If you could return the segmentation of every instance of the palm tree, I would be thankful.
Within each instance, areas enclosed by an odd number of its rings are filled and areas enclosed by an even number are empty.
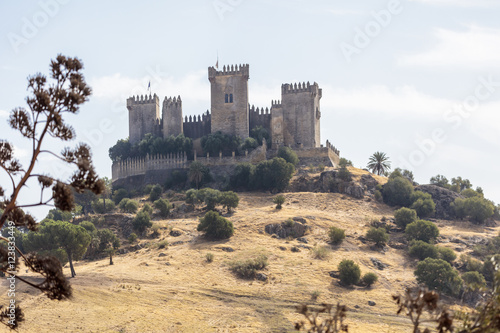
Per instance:
[[[370,158],[367,166],[372,172],[373,173],[379,175],[383,174],[389,170],[390,170],[390,166],[391,164],[386,154],[382,152],[375,152]]]
[[[196,161],[191,164],[188,176],[190,181],[194,181],[196,185],[196,188],[199,189],[199,183],[202,181],[204,173],[204,165],[200,162]]]

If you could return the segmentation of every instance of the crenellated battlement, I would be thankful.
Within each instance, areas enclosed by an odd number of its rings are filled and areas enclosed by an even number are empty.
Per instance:
[[[132,176],[145,174],[147,171],[154,170],[160,170],[181,168],[185,168],[189,165],[186,152],[180,153],[173,153],[166,155],[159,155],[159,154],[150,156],[149,154],[142,158],[130,158],[126,160],[114,162],[112,166],[112,177],[113,181],[122,178]]]
[[[208,72],[209,70],[209,81],[217,76],[234,75],[239,75],[244,76],[248,78],[249,76],[249,64],[241,64],[239,65],[237,64],[235,65],[228,66],[224,65],[222,69],[223,70],[218,70],[214,67],[209,67]]]
[[[281,101],[279,100],[272,100],[272,105],[271,109],[274,108],[278,107],[282,107]]]
[[[173,99],[172,97],[165,97],[163,102],[163,106],[166,107],[173,107],[171,106],[177,107],[181,107],[182,105],[182,101],[180,95],[176,97],[174,95]]]
[[[340,156],[340,151],[327,140],[326,143],[326,147],[330,149],[336,154]]]
[[[148,95],[141,95],[133,96],[127,99],[127,107],[129,107],[133,105],[152,104],[154,103],[159,104],[159,99],[157,95],[156,94],[152,95],[150,93],[149,97]]]
[[[264,108],[265,107],[260,108],[258,107],[256,108],[253,104],[250,108],[250,104],[249,107],[249,112],[254,113],[258,115],[270,115],[271,113],[268,107]]]
[[[282,84],[282,94],[292,94],[306,92],[321,94],[321,90],[316,82],[312,84],[304,82],[300,83],[301,82],[298,83]]]

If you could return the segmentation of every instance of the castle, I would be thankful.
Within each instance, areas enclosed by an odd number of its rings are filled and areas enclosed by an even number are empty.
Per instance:
[[[201,115],[183,117],[181,97],[165,97],[160,111],[160,101],[157,95],[130,97],[127,101],[127,108],[129,112],[129,141],[133,144],[138,142],[148,133],[161,137],[177,136],[183,134],[193,140],[195,148],[194,159],[204,156],[199,143],[201,137],[220,131],[225,134],[247,138],[254,127],[261,126],[267,130],[271,138],[271,151],[261,149],[253,155],[261,155],[260,159],[268,157],[281,146],[287,146],[293,148],[302,160],[321,158],[330,165],[338,163],[339,151],[327,141],[325,148],[320,143],[320,121],[321,117],[320,104],[322,92],[317,83],[282,84],[281,89],[281,100],[271,101],[271,107],[262,108],[250,106],[248,94],[249,64],[225,66],[220,70],[213,67],[208,67],[208,76],[211,86],[211,108]],[[113,166],[113,180],[121,178],[145,173],[149,170],[158,169],[185,168],[188,164],[186,153],[181,156],[148,156],[144,159],[115,162]],[[218,164],[232,164],[248,159],[256,162],[247,155],[239,159],[234,154],[226,162],[220,153]],[[205,162],[210,165],[210,157],[207,153]]]
[[[211,84],[211,109],[201,116],[191,116],[183,118],[181,97],[165,97],[160,114],[160,102],[157,95],[151,96],[132,97],[127,100],[127,107],[129,111],[129,125],[130,143],[139,142],[148,133],[165,137],[172,135],[176,136],[182,133],[187,137],[194,139],[219,131],[225,134],[236,135],[244,139],[249,137],[250,130],[259,125],[266,129],[271,135],[273,149],[283,146],[311,148],[320,146],[320,120],[321,116],[320,103],[322,92],[317,83],[307,83],[283,84],[281,88],[281,101],[273,101],[270,109],[250,107],[248,95],[249,65],[226,66],[220,71],[210,66],[208,70],[208,77]]]

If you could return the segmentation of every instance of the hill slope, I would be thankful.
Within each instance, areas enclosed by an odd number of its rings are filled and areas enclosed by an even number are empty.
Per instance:
[[[376,251],[358,239],[367,230],[372,219],[392,216],[393,209],[373,201],[354,199],[340,194],[324,193],[286,193],[287,202],[282,210],[275,210],[270,194],[254,193],[242,193],[238,209],[229,218],[235,225],[235,235],[227,241],[206,241],[196,230],[201,209],[179,218],[154,221],[161,226],[160,238],[141,240],[144,248],[114,257],[114,266],[109,266],[109,259],[94,261],[82,261],[76,264],[77,277],[71,279],[75,297],[70,301],[54,302],[19,283],[17,294],[27,316],[20,332],[288,332],[292,332],[294,322],[303,318],[294,311],[297,304],[305,302],[312,304],[341,302],[349,307],[347,321],[351,332],[410,332],[408,319],[396,315],[396,307],[390,296],[404,291],[407,286],[416,286],[413,274],[415,263],[405,255],[406,251],[387,247],[385,252]],[[352,259],[360,265],[362,273],[375,272],[380,280],[370,289],[360,287],[346,288],[339,286],[338,281],[329,275],[343,258]],[[232,260],[249,257],[259,253],[265,253],[269,259],[269,266],[263,272],[269,277],[266,282],[238,278],[228,268]],[[274,238],[264,232],[265,225],[272,223],[280,223],[292,217],[302,217],[311,228],[311,232],[305,236],[307,244],[291,239],[287,240]],[[335,247],[328,245],[327,231],[331,225],[345,229],[347,237],[341,246]],[[314,258],[311,250],[305,247],[326,246],[330,256],[323,260]],[[443,234],[456,234],[455,222],[437,221]],[[498,233],[495,229],[462,229],[469,235]],[[373,265],[372,257],[389,266],[380,271]],[[172,245],[161,250],[155,245],[164,238]],[[180,229],[181,235],[177,237],[168,235],[171,228]],[[208,252],[215,256],[211,264],[204,259]],[[402,233],[391,233],[391,240],[396,240]],[[376,301],[376,306],[369,306],[367,301]],[[291,247],[297,247],[301,252],[292,252]],[[316,301],[312,300],[312,294],[319,295]]]

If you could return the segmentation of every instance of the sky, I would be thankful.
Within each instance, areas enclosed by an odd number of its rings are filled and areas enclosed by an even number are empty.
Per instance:
[[[31,155],[30,143],[10,129],[7,120],[12,108],[25,106],[27,77],[39,72],[48,74],[50,60],[60,54],[81,58],[85,67],[83,72],[94,93],[77,114],[65,118],[76,129],[76,142],[63,143],[47,140],[47,146],[58,153],[64,146],[85,142],[92,148],[94,162],[100,176],[111,177],[111,163],[107,151],[117,140],[128,137],[128,112],[125,106],[127,97],[147,93],[147,86],[163,100],[164,96],[182,96],[184,115],[198,115],[210,108],[210,90],[207,69],[218,61],[220,65],[248,63],[250,67],[249,93],[250,103],[258,107],[271,107],[271,100],[280,99],[281,83],[316,81],[323,90],[321,105],[321,141],[331,141],[357,167],[365,168],[370,155],[377,151],[386,152],[392,163],[392,168],[399,167],[413,171],[417,182],[428,184],[430,177],[441,174],[449,178],[460,176],[483,188],[487,198],[500,202],[500,181],[497,174],[500,159],[500,0],[352,0],[348,1],[316,0],[260,0],[118,1],[41,0],[37,1],[2,1],[0,7],[0,138],[14,143],[16,157],[26,164]],[[72,171],[46,153],[37,164],[37,170],[67,179]],[[21,192],[20,203],[38,203],[40,193],[36,183],[31,183]],[[5,174],[0,174],[1,185],[10,193],[10,182]],[[31,210],[40,219],[48,208]]]

